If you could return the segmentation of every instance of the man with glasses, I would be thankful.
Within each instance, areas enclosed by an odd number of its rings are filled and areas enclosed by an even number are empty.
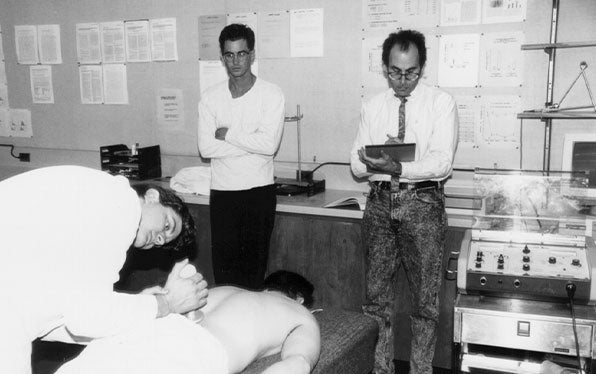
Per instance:
[[[223,29],[219,38],[222,62],[226,67],[229,79],[212,87],[203,93],[199,104],[198,147],[202,157],[211,159],[211,176],[210,209],[213,271],[216,284],[231,284],[254,289],[260,287],[266,273],[270,238],[273,229],[276,201],[273,158],[280,144],[283,128],[285,99],[280,87],[255,76],[250,70],[255,58],[255,35],[249,27],[239,24],[230,24]]]
[[[457,143],[458,120],[455,101],[450,95],[420,82],[426,60],[425,37],[417,31],[403,30],[392,34],[384,41],[382,54],[383,70],[391,87],[363,105],[358,133],[351,152],[351,168],[356,177],[368,177],[371,187],[363,220],[363,233],[367,248],[367,303],[362,310],[379,321],[380,333],[375,356],[375,374],[394,373],[393,360],[394,354],[392,326],[394,296],[398,268],[403,265],[410,289],[412,338],[410,361],[410,373],[431,373],[439,310],[439,293],[441,281],[441,267],[447,220],[444,207],[443,182],[450,174]],[[415,162],[405,162],[391,159],[385,152],[380,158],[369,157],[365,152],[365,144],[416,143]]]

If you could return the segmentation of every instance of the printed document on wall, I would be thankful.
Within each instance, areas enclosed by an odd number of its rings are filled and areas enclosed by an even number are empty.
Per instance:
[[[411,28],[419,30],[428,27],[436,27],[439,23],[439,0],[399,0],[395,1],[399,4],[400,19],[399,20],[399,26],[403,28]]]
[[[523,60],[523,54],[521,48],[523,40],[523,32],[518,31],[512,32],[486,33],[481,38],[481,54],[480,85],[488,87],[516,87],[522,85]]]
[[[472,25],[480,23],[481,15],[481,0],[441,0],[440,21],[440,26],[449,26]]]
[[[32,103],[45,104],[54,104],[54,98],[52,80],[52,69],[50,65],[37,65],[35,66],[30,66],[30,79],[32,99]]]
[[[124,22],[120,21],[115,22],[105,22],[100,24],[101,45],[102,57],[103,63],[125,63],[125,47],[124,26]]]
[[[27,109],[9,109],[10,117],[9,136],[14,137],[32,137],[31,111]]]
[[[0,108],[0,137],[9,137],[10,135],[10,130],[9,132],[10,124],[10,114],[9,109],[5,108]]]
[[[199,60],[219,60],[220,56],[220,50],[218,38],[221,31],[226,25],[226,15],[209,15],[205,16],[199,16],[198,23],[199,47]]]
[[[0,83],[0,109],[7,109],[9,108],[8,95],[8,89],[6,84],[2,83]]]
[[[323,8],[317,8],[315,9],[292,9],[290,15],[290,51],[291,57],[323,57],[324,53],[323,14]]]
[[[124,21],[126,48],[126,62],[151,62],[149,39],[149,20],[138,20],[136,21]]]
[[[101,63],[100,37],[100,28],[99,23],[80,23],[76,25],[77,58],[79,63],[85,64]]]
[[[380,31],[386,34],[390,31],[398,28],[399,27],[397,14],[399,10],[397,1],[393,0],[362,0],[362,6],[363,26],[366,31]]]
[[[61,50],[61,46],[60,25],[55,24],[53,25],[37,25],[39,44],[39,56],[41,64],[62,64]]]
[[[79,68],[80,94],[82,104],[103,104],[104,100],[103,95],[103,90],[102,67],[99,65],[81,65]]]
[[[153,61],[178,61],[177,44],[177,39],[176,18],[164,18],[162,19],[154,19],[150,20],[151,49]]]
[[[476,145],[477,130],[479,129],[481,114],[480,101],[477,96],[469,95],[461,95],[459,96],[455,96],[457,106],[459,125],[458,138],[458,142],[460,146],[464,143],[469,143],[473,145]]]
[[[474,87],[478,85],[479,53],[479,48],[480,34],[452,34],[450,35],[442,35],[439,42],[438,84],[441,87]]]
[[[103,81],[104,103],[107,104],[128,104],[127,77],[126,64],[108,64],[102,65],[103,71]]]
[[[517,119],[517,115],[521,110],[521,98],[516,95],[486,95],[481,97],[481,108],[480,137],[479,141],[485,144],[497,144],[512,143],[519,144],[520,140],[520,127]]]
[[[157,98],[157,116],[158,123],[164,130],[171,130],[180,131],[184,129],[185,122],[184,111],[184,102],[183,91],[180,89],[160,89]]]
[[[526,16],[527,0],[510,0],[488,1],[483,1],[482,14],[483,23],[496,23],[519,22],[525,21]]]
[[[17,62],[20,64],[35,64],[39,63],[38,52],[37,31],[37,27],[34,25],[15,25],[15,41],[17,57]]]
[[[264,58],[286,58],[290,57],[290,41],[289,11],[278,11],[276,12],[261,12],[258,17],[259,23],[259,57]]]

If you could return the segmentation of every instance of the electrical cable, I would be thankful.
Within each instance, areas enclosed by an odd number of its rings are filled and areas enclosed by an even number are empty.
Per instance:
[[[10,152],[11,156],[17,159],[20,159],[20,157],[14,154],[14,145],[8,144],[0,144],[0,146],[8,147],[10,148]]]
[[[579,374],[583,373],[580,354],[578,337],[577,335],[576,320],[573,301],[574,296],[576,288],[576,285],[572,283],[568,283],[565,288],[569,299],[571,313],[572,319],[572,324],[574,336],[578,366]]]
[[[344,162],[324,162],[320,164],[312,170],[311,169],[310,173],[313,173],[321,167],[325,165],[350,165],[350,163]]]

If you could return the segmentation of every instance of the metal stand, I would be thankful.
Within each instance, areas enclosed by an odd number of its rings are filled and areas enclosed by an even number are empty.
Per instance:
[[[301,185],[302,179],[302,175],[301,152],[301,120],[303,116],[300,111],[300,105],[297,105],[296,116],[286,117],[284,119],[285,122],[296,122],[297,134],[297,157],[298,167],[297,178],[299,185]]]

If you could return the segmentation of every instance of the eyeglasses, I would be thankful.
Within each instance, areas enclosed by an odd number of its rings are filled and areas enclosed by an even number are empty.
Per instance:
[[[243,61],[249,56],[250,52],[250,51],[243,50],[236,53],[232,52],[227,52],[223,54],[224,59],[229,62],[230,62],[234,61],[237,57],[238,60]]]
[[[404,77],[406,81],[413,81],[419,78],[420,74],[420,73],[411,72],[401,73],[396,71],[392,71],[387,73],[387,74],[390,79],[394,81],[401,80],[403,76],[403,79]]]

